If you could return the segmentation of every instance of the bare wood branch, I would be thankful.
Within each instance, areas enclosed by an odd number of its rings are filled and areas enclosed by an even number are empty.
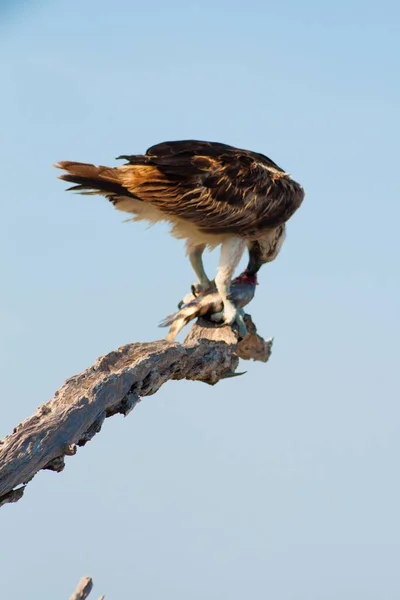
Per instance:
[[[90,593],[93,587],[93,583],[92,578],[88,577],[83,577],[80,581],[76,589],[72,595],[71,594],[70,600],[86,600]]]
[[[83,577],[79,582],[77,587],[73,594],[71,595],[70,600],[86,600],[93,588],[93,581],[91,577]],[[105,596],[103,595],[99,597],[99,600],[104,600]]]
[[[183,344],[161,341],[128,344],[98,359],[95,364],[81,373],[68,379],[51,400],[41,405],[34,414],[15,428],[13,433],[0,442],[0,505],[17,501],[22,497],[27,483],[42,469],[60,472],[65,468],[65,456],[72,456],[97,433],[101,430],[105,418],[120,413],[126,416],[136,405],[142,397],[154,394],[166,381],[183,379],[203,382],[213,385],[222,379],[234,376],[240,358],[267,361],[271,350],[272,340],[264,341],[257,333],[251,319],[247,316],[248,335],[240,343],[230,327],[218,327],[200,319]]]
[[[235,352],[238,357],[247,360],[252,359],[256,361],[267,362],[271,354],[272,350],[273,339],[264,340],[261,336],[257,334],[257,329],[250,316],[245,314],[245,321],[248,333],[244,339],[237,343],[237,333],[229,326],[217,327],[208,320],[201,318],[194,325],[185,340],[185,343],[193,343],[203,339],[207,339],[211,341],[223,341],[228,344],[237,344]]]

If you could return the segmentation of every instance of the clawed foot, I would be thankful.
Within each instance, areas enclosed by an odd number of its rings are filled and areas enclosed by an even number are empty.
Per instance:
[[[203,283],[197,282],[191,285],[191,291],[193,296],[196,297],[211,290],[214,286],[215,285],[213,281],[208,281]]]
[[[220,326],[230,325],[231,326],[235,324],[238,328],[239,338],[242,339],[247,335],[247,329],[244,318],[245,313],[243,308],[238,309],[232,304],[230,304],[222,311],[214,314],[210,317],[212,321],[220,324]]]
[[[245,313],[243,308],[237,308],[233,302],[229,299],[225,299],[223,303],[224,308],[219,312],[213,314],[209,317],[212,322],[217,323],[221,326],[228,325],[236,325],[239,333],[239,338],[242,339],[247,335],[247,330],[244,318]],[[191,285],[191,293],[185,296],[178,305],[178,309],[181,310],[186,305],[193,301],[201,295],[205,295],[209,292],[217,291],[216,290],[214,281],[211,281],[206,284],[198,283]]]
[[[210,281],[203,283],[197,282],[191,285],[191,293],[186,295],[183,299],[179,302],[178,307],[179,310],[185,305],[189,303],[195,299],[200,295],[212,290],[215,286],[214,281]]]

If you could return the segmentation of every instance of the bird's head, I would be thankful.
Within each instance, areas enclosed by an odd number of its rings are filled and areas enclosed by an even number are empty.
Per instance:
[[[279,252],[286,236],[284,224],[274,229],[266,231],[265,233],[256,240],[250,243],[248,247],[249,251],[249,260],[246,271],[249,275],[255,274],[258,272],[262,265],[275,259]]]

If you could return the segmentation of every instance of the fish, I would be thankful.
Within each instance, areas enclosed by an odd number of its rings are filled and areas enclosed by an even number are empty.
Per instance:
[[[222,320],[223,310],[223,302],[215,286],[207,291],[202,293],[196,297],[191,295],[180,304],[178,311],[168,316],[160,323],[159,327],[170,327],[169,334],[165,337],[167,341],[173,342],[181,330],[193,320],[200,317],[203,317],[212,322]],[[246,270],[233,280],[231,284],[229,297],[236,307],[241,310],[251,302],[254,297],[257,284],[257,273],[250,273]]]

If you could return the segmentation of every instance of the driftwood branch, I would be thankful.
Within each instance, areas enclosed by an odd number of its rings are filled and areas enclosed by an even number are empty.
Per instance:
[[[78,584],[77,588],[71,596],[69,600],[86,600],[92,590],[93,586],[93,581],[91,577],[83,577]],[[98,600],[104,600],[105,596],[101,596]]]
[[[166,381],[183,379],[203,382],[213,385],[222,379],[234,376],[240,358],[267,362],[271,350],[272,340],[264,341],[257,333],[251,319],[248,315],[246,319],[249,334],[238,344],[236,334],[228,327],[218,327],[200,319],[193,327],[183,344],[173,343],[162,340],[153,342],[128,344],[98,359],[95,364],[81,373],[68,379],[49,401],[41,405],[34,414],[15,428],[13,433],[0,442],[0,505],[17,501],[22,497],[26,485],[42,468],[58,472],[64,469],[66,456],[75,454],[79,446],[83,446],[100,430],[106,417],[119,413],[126,416],[144,396],[153,395]]]

